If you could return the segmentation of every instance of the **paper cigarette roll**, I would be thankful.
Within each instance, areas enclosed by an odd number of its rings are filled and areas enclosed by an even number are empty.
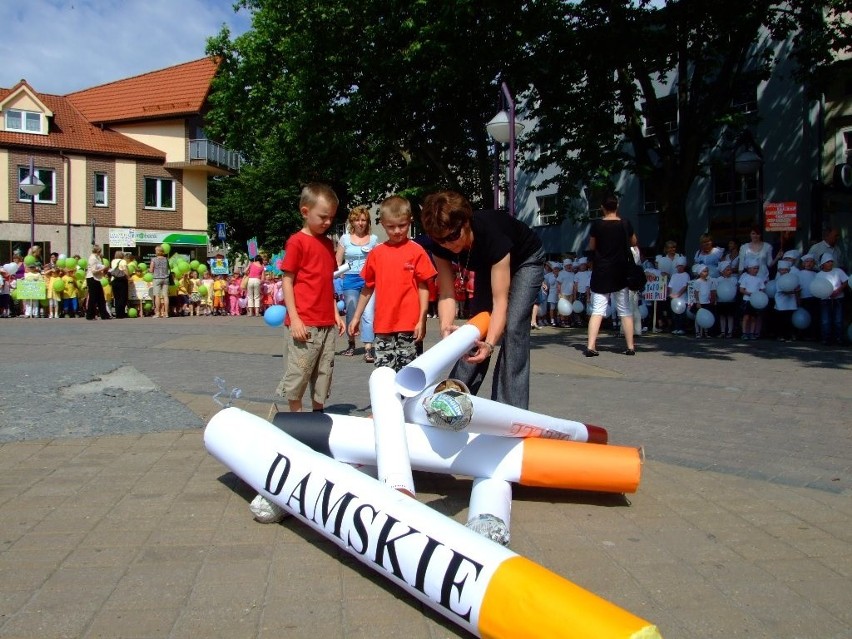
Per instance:
[[[638,487],[641,476],[642,458],[639,448],[619,446],[596,446],[564,440],[511,438],[441,430],[428,426],[406,423],[406,436],[412,470],[480,477],[489,477],[530,486],[621,493],[634,493]],[[279,412],[271,418],[273,424],[313,449],[343,462],[370,465],[375,465],[375,435],[372,419],[327,413],[295,413]]]
[[[206,450],[254,489],[379,574],[475,636],[502,639],[548,638],[553,639],[660,639],[654,625],[498,544],[492,543],[432,509],[347,466],[308,448],[265,420],[232,406],[214,415],[204,432]]]
[[[380,367],[374,369],[369,378],[369,389],[374,427],[375,457],[379,480],[391,487],[413,497],[415,493],[406,435],[405,421],[400,397],[393,390],[396,373],[391,367]]]
[[[333,277],[339,277],[350,270],[352,266],[347,262],[345,262],[339,266],[337,270],[333,272]]]
[[[439,379],[443,373],[463,355],[468,352],[477,340],[483,339],[487,332],[490,319],[490,313],[482,312],[470,319],[468,323],[460,327],[426,351],[400,370],[396,376],[396,390],[404,397],[410,397],[420,393]]]
[[[467,523],[465,527],[483,536],[504,546],[508,546],[510,539],[510,523],[512,499],[512,492],[511,483],[501,479],[489,478],[475,478],[472,484]]]
[[[571,420],[553,417],[483,398],[455,389],[456,380],[446,380],[427,389],[417,396],[405,399],[403,403],[405,418],[408,422],[432,426],[443,429],[510,437],[533,437],[605,444],[608,440],[608,432],[602,427]],[[441,390],[449,381],[451,389]]]

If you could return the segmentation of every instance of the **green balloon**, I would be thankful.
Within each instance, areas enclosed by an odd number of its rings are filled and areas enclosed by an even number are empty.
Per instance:
[[[26,256],[25,256],[23,261],[26,266],[31,266],[35,264],[37,260],[36,259],[33,255],[28,255]]]
[[[182,261],[178,263],[178,271],[182,274],[186,273],[190,271],[191,267],[189,263],[185,261]]]
[[[143,280],[146,282],[152,282],[153,278],[153,275],[150,273],[145,273],[143,276]]]
[[[170,253],[171,249],[170,244],[166,243],[162,243],[161,246],[164,253],[164,254],[168,255]]]
[[[65,285],[65,284],[61,279],[57,279],[53,281],[52,287],[55,292],[60,292],[64,291]]]
[[[136,318],[138,316],[138,312],[135,308],[131,308],[127,310],[128,317],[132,318]]]
[[[75,278],[79,280],[84,280],[85,278],[85,271],[81,270],[77,270],[76,272],[75,270]]]
[[[143,303],[143,310],[147,312],[151,311],[153,309],[153,305],[151,301],[147,301]]]
[[[101,278],[100,282],[103,287],[105,287],[109,285],[109,279],[105,277]]]
[[[190,266],[192,270],[197,270],[200,264],[201,263],[197,260],[193,260],[190,262]]]
[[[110,262],[108,258],[102,258],[102,262],[104,266],[109,266],[110,264]]]
[[[198,291],[199,295],[204,296],[208,295],[208,290],[207,286],[202,285],[198,287]]]
[[[142,273],[146,273],[148,270],[148,266],[145,262],[138,264],[138,268]]]
[[[86,269],[88,265],[87,260],[80,258],[77,262],[77,266],[82,269]]]
[[[208,271],[207,266],[203,264],[199,264],[196,270],[197,270],[198,274],[202,275]]]
[[[133,274],[136,272],[136,263],[131,262],[127,264],[128,273]]]

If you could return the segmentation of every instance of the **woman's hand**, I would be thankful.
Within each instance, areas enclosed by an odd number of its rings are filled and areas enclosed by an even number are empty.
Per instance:
[[[468,363],[477,364],[483,362],[492,355],[494,348],[489,342],[477,340],[475,343],[475,351],[467,355],[465,355],[463,359]]]

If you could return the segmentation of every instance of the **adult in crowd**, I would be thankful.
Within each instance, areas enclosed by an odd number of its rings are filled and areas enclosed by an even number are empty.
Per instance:
[[[634,256],[629,249],[638,245],[638,239],[629,221],[620,218],[618,208],[618,199],[612,194],[605,198],[601,208],[603,217],[592,222],[588,250],[593,253],[593,268],[591,280],[591,310],[588,327],[587,344],[584,354],[587,357],[597,356],[596,343],[602,321],[610,299],[615,306],[617,315],[621,322],[627,347],[623,353],[630,356],[635,355],[633,310],[631,305],[630,292],[627,286],[627,255]]]
[[[495,346],[503,339],[494,368],[491,396],[494,400],[525,409],[529,406],[530,316],[543,280],[544,252],[540,241],[528,226],[503,211],[483,210],[474,212],[468,200],[456,191],[443,191],[426,196],[421,213],[423,228],[435,244],[432,250],[437,271],[439,292],[438,313],[443,337],[455,330],[454,263],[458,263],[462,270],[476,272],[470,310],[473,315],[487,310],[492,314],[485,339],[476,342],[473,351],[457,362],[449,376],[460,379],[476,394],[486,375]]]
[[[36,261],[36,267],[41,268],[43,263],[42,250],[39,245],[32,245],[28,251],[28,255],[34,257]]]
[[[87,280],[88,298],[86,309],[86,320],[94,320],[97,312],[101,319],[107,320],[111,318],[106,307],[106,303],[101,280],[104,276],[106,271],[106,267],[103,262],[101,246],[93,245],[90,256],[87,261],[86,282]]]
[[[129,287],[129,275],[124,252],[120,250],[116,250],[110,265],[111,284],[113,295],[113,301],[115,312],[115,317],[119,319],[123,319],[127,317],[127,307]]]
[[[758,276],[764,279],[764,281],[768,280],[771,268],[775,265],[782,255],[783,251],[779,250],[777,254],[773,257],[773,250],[771,245],[763,240],[761,229],[756,226],[751,228],[750,233],[750,241],[741,246],[739,256],[740,260],[739,265],[739,270],[742,274],[746,269],[745,264],[753,260],[758,263]]]
[[[738,273],[740,272],[739,266],[740,262],[739,258],[740,244],[736,238],[731,238],[728,242],[722,260],[728,262],[733,272]]]
[[[351,323],[357,304],[360,293],[365,284],[361,274],[368,254],[378,243],[378,237],[370,233],[371,227],[369,212],[366,207],[361,206],[351,209],[348,218],[348,232],[340,237],[336,251],[337,265],[348,264],[350,268],[342,277],[342,292],[345,305],[347,326]],[[365,348],[364,361],[372,364],[375,360],[373,348],[374,332],[373,323],[375,300],[375,294],[370,299],[361,318],[360,330],[361,338]],[[348,348],[342,354],[346,356],[354,356],[355,352],[354,336],[349,336]]]
[[[167,318],[169,314],[169,264],[162,245],[155,246],[155,257],[151,258],[149,269],[153,277],[151,294],[154,300],[154,318]]]
[[[696,251],[693,261],[695,265],[707,265],[709,272],[709,278],[717,278],[719,274],[719,266],[724,252],[722,248],[714,245],[713,237],[708,233],[703,233],[699,239],[699,247]]]
[[[249,263],[244,276],[248,278],[246,288],[246,316],[260,316],[261,298],[261,281],[263,276],[264,268],[263,257],[259,254]]]
[[[822,241],[816,243],[809,249],[808,253],[813,256],[817,264],[821,264],[821,258],[825,253],[830,252],[835,261],[840,257],[836,251],[836,246],[839,235],[838,229],[828,227],[823,232],[823,237]]]

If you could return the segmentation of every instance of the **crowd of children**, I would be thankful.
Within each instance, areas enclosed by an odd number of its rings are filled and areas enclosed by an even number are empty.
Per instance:
[[[686,257],[677,253],[675,242],[668,242],[663,253],[654,262],[646,261],[644,267],[648,282],[657,282],[665,298],[654,302],[640,293],[634,296],[635,334],[668,332],[680,336],[691,334],[700,339],[711,337],[750,340],[772,338],[782,341],[805,340],[820,341],[824,344],[844,344],[849,342],[844,320],[844,293],[849,286],[847,273],[835,265],[834,255],[830,250],[819,257],[790,250],[780,253],[773,270],[762,269],[760,261],[750,256],[743,257],[742,270],[734,246],[734,255],[727,254],[721,249],[702,251],[701,255],[714,256],[712,260],[696,260],[689,273]],[[584,327],[587,320],[585,309],[589,299],[589,283],[592,265],[583,258],[546,263],[544,283],[531,318],[531,327]],[[815,295],[811,285],[816,277],[826,280],[821,296]],[[618,327],[618,317],[612,317],[613,327]]]

